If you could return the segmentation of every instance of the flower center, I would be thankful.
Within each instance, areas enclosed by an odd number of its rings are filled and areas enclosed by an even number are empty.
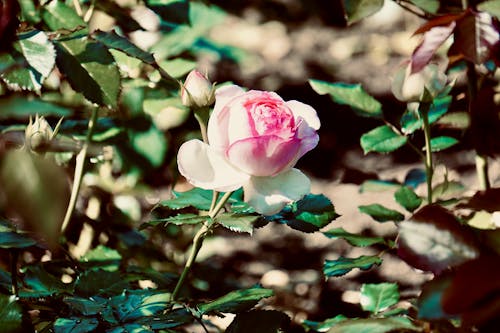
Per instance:
[[[246,102],[245,106],[253,123],[254,135],[277,135],[283,137],[287,137],[291,135],[295,126],[294,116],[290,109],[280,101],[270,100],[266,99],[266,100],[257,102],[253,101]]]

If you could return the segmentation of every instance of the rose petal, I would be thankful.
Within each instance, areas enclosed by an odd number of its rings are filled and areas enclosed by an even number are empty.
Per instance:
[[[306,104],[295,100],[292,100],[285,103],[292,111],[296,119],[301,118],[305,120],[309,126],[316,130],[320,129],[320,120],[315,109],[310,106]]]
[[[227,162],[224,157],[217,153],[209,146],[199,140],[191,140],[184,143],[179,149],[177,158],[179,171],[192,185],[205,189],[210,189],[222,192],[232,191],[237,189],[243,185],[251,176],[236,169]]]
[[[297,155],[300,153],[301,143],[299,139],[295,137],[287,140],[277,136],[272,135],[245,139],[234,143],[227,150],[227,157],[231,164],[240,169],[244,172],[253,176],[273,176],[293,166],[298,159]]]
[[[304,122],[301,122],[298,127],[297,131],[297,135],[300,140],[300,147],[299,152],[297,155],[297,160],[301,158],[305,154],[316,147],[319,141],[319,136],[313,128],[309,127],[309,125]]]
[[[252,177],[244,186],[244,200],[248,203],[259,213],[266,215],[272,215],[278,213],[286,204],[300,199],[310,192],[310,181],[307,176],[297,169],[293,168],[285,172],[273,177]]]

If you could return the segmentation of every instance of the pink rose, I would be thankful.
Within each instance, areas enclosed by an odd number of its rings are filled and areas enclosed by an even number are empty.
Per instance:
[[[317,145],[319,137],[316,131],[321,126],[315,110],[308,105],[297,101],[285,101],[274,92],[256,91],[245,92],[242,88],[234,85],[217,89],[215,107],[208,124],[208,145],[196,139],[182,144],[178,154],[178,164],[180,173],[192,184],[201,188],[225,192],[235,190],[243,186],[246,201],[258,212],[268,216],[277,213],[288,203],[300,199],[310,191],[310,181],[302,172],[293,167],[300,157]]]

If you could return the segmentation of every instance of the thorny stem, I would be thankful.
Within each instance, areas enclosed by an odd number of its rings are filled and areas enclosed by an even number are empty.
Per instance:
[[[428,204],[432,204],[433,200],[432,195],[432,188],[433,166],[431,141],[431,136],[429,120],[428,116],[429,106],[431,106],[427,103],[421,103],[420,105],[419,112],[423,122],[423,126],[425,143],[425,166],[426,172],[427,192],[427,196]]]
[[[69,203],[62,225],[61,229],[61,233],[64,233],[68,225],[74,211],[82,180],[84,167],[88,149],[90,145],[95,124],[98,114],[98,108],[93,108],[91,116],[89,122],[86,136],[85,141],[81,150],[76,157],[76,164],[75,168],[74,181]]]
[[[185,264],[184,268],[171,296],[171,301],[175,301],[182,286],[186,278],[189,273],[192,266],[195,261],[198,254],[203,244],[204,239],[206,235],[210,232],[215,225],[212,220],[219,212],[225,204],[233,192],[226,192],[222,198],[218,201],[214,208],[210,210],[209,215],[210,219],[205,222],[195,235],[193,239],[193,243],[190,254]]]
[[[17,265],[19,253],[18,254],[18,249],[12,249],[10,250],[11,260],[10,264],[11,282],[12,294],[16,296],[18,296],[17,274]]]

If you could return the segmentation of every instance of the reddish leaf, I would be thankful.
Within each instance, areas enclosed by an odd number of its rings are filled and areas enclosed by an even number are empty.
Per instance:
[[[412,65],[411,72],[414,73],[421,71],[430,61],[438,49],[451,35],[456,25],[456,21],[453,21],[447,25],[440,26],[436,26],[425,32],[422,42],[418,46],[414,51],[412,57]]]
[[[464,16],[457,21],[457,25],[454,31],[454,42],[449,51],[449,57],[458,58],[462,57],[476,64],[481,64],[488,60],[493,59],[498,61],[498,52],[500,40],[500,35],[497,23],[491,15],[485,12],[475,12],[469,9]]]
[[[18,21],[17,15],[19,11],[19,6],[18,1],[12,0],[0,0],[0,52],[7,51],[11,48],[12,42],[15,38],[16,30],[19,24],[19,19]]]
[[[452,14],[440,16],[428,21],[414,32],[414,35],[421,34],[426,32],[436,27],[445,26],[447,26],[456,21],[462,17],[463,17],[464,13],[459,13],[461,14]]]
[[[430,205],[422,208],[409,219],[399,224],[398,251],[398,255],[409,264],[416,268],[439,274],[447,269],[461,264],[466,261],[476,258],[480,254],[475,236],[470,228],[460,223],[451,212],[439,206]]]

